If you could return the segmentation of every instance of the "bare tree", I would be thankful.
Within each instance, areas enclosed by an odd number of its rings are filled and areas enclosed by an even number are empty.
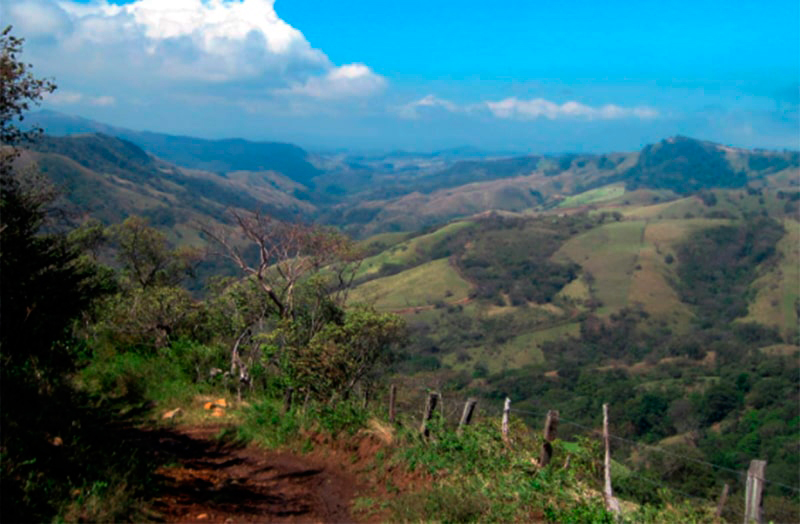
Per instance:
[[[232,217],[248,244],[238,242],[222,229],[202,226],[201,230],[223,249],[220,254],[233,262],[247,275],[255,278],[262,290],[267,294],[281,318],[292,318],[296,312],[296,292],[299,284],[315,274],[324,280],[316,283],[325,287],[322,291],[331,300],[340,305],[344,303],[361,259],[351,240],[334,230],[297,223],[282,222],[262,213],[231,211]],[[254,246],[258,252],[255,258],[249,260],[246,254]]]
[[[233,342],[231,353],[231,375],[239,370],[240,382],[248,376],[246,361],[242,356],[246,344],[255,346],[257,328],[267,316],[273,314],[280,320],[292,324],[292,344],[307,344],[343,307],[361,261],[361,255],[351,240],[333,229],[310,225],[280,221],[259,212],[234,211],[230,214],[241,236],[233,236],[232,231],[203,225],[200,230],[220,247],[219,254],[233,262],[247,278],[252,279],[267,297],[271,308],[262,308],[260,316],[252,317],[241,329]]]

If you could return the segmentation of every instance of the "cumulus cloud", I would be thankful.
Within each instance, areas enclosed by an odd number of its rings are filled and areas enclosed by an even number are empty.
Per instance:
[[[344,65],[330,70],[324,76],[312,77],[302,83],[281,91],[290,94],[309,96],[315,98],[328,99],[358,96],[367,96],[382,91],[386,85],[385,79],[381,76],[376,74],[368,67],[361,63]]]
[[[627,108],[612,104],[608,104],[597,107],[588,106],[575,101],[570,101],[560,104],[541,98],[526,100],[512,97],[497,101],[490,101],[485,104],[489,111],[497,118],[528,120],[543,118],[551,120],[566,118],[572,118],[590,120],[609,120],[629,118],[646,119],[651,119],[658,116],[658,111],[648,107],[641,107]]]
[[[5,15],[13,22],[15,33],[20,33],[29,37],[46,37],[61,34],[70,27],[69,15],[55,3],[47,0],[29,0],[22,2],[10,2],[5,8]]]
[[[112,4],[105,0],[93,0],[88,3],[51,0],[6,0],[7,21],[15,26],[15,33],[27,39],[26,50],[37,64],[37,68],[52,71],[61,82],[82,79],[130,90],[160,90],[182,88],[193,94],[215,92],[224,96],[265,97],[279,95],[307,96],[317,99],[367,96],[379,91],[387,81],[364,64],[334,65],[324,52],[311,46],[302,33],[280,18],[274,8],[274,0],[139,0],[123,5]],[[108,99],[94,101],[100,105],[114,102]]]

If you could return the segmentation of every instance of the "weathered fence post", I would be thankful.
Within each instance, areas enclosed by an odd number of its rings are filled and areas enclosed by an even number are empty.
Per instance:
[[[762,494],[765,476],[766,461],[762,460],[752,460],[747,473],[745,511],[744,523],[749,524],[753,523],[762,524]]]
[[[725,505],[727,501],[729,490],[729,484],[725,483],[722,490],[715,513],[715,517],[719,519],[721,516]]]
[[[609,425],[608,414],[608,403],[603,403],[603,437],[605,450],[604,465],[604,492],[603,492],[607,510],[616,513],[620,513],[620,508],[619,503],[613,495],[611,480],[611,468],[610,445],[610,439],[608,425]]]
[[[504,405],[501,430],[502,432],[502,437],[505,442],[508,442],[509,424],[510,406],[511,402],[509,397],[506,397]]]
[[[425,406],[423,416],[422,424],[420,430],[424,437],[428,437],[430,433],[429,431],[428,424],[432,417],[436,407],[438,399],[438,393],[429,393],[427,397]]]
[[[396,396],[397,388],[394,384],[390,386],[389,405],[389,422],[394,424],[396,413]]]
[[[457,431],[459,435],[463,432],[463,428],[471,423],[472,418],[475,406],[476,406],[477,400],[473,398],[469,398],[466,402],[460,419]]]
[[[542,446],[540,461],[540,466],[544,467],[550,463],[553,454],[553,450],[551,442],[556,438],[559,418],[559,412],[555,410],[549,410],[546,418],[543,436],[544,440]]]
[[[369,388],[365,386],[363,390],[363,401],[362,406],[365,411],[368,407],[370,399],[370,392]]]
[[[284,399],[284,414],[288,413],[291,409],[293,392],[293,387],[288,387],[285,392]]]

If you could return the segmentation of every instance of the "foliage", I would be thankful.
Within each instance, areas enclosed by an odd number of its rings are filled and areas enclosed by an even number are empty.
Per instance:
[[[357,384],[367,387],[380,376],[383,370],[393,357],[392,348],[402,341],[405,326],[398,316],[390,314],[380,314],[363,306],[346,311],[340,322],[327,322],[322,329],[306,340],[305,329],[295,321],[285,322],[266,337],[269,353],[277,353],[281,370],[298,390],[320,397],[335,395],[348,396]]]
[[[21,130],[18,124],[24,119],[24,113],[29,110],[32,104],[38,104],[45,94],[52,93],[56,88],[55,83],[47,79],[36,78],[30,70],[32,66],[21,61],[17,55],[21,53],[24,40],[11,34],[11,25],[0,31],[0,144],[12,145],[35,138],[41,131],[37,129],[26,131]],[[11,159],[5,150],[0,155],[0,168],[4,172],[9,168]]]
[[[198,252],[190,248],[171,250],[163,233],[149,226],[146,219],[133,215],[120,224],[112,227],[110,234],[116,245],[117,258],[123,270],[134,286],[144,289],[159,286],[176,286],[187,276],[191,276],[193,268],[200,256]]]
[[[756,266],[774,261],[777,244],[784,232],[783,226],[773,220],[760,217],[740,224],[704,229],[693,234],[678,249],[680,283],[678,287],[684,301],[695,306],[699,311],[699,316],[708,328],[712,325],[726,325],[735,319],[746,315],[750,285],[757,276]]]
[[[550,256],[557,250],[569,235],[569,228],[547,228],[538,223],[497,217],[485,226],[486,230],[474,239],[469,250],[457,260],[465,277],[477,285],[474,295],[480,298],[499,298],[501,294],[507,294],[513,305],[519,305],[528,301],[541,303],[550,302],[566,284],[576,278],[579,267],[572,263],[557,263],[550,260]]]
[[[267,396],[262,398],[244,413],[244,420],[237,430],[240,439],[256,441],[270,447],[278,447],[296,444],[305,445],[307,436],[314,432],[322,432],[326,437],[343,438],[350,437],[365,428],[370,413],[351,401],[342,401],[334,403],[320,402],[312,400],[292,409],[289,413],[284,413],[280,399]]]
[[[747,182],[747,173],[735,170],[726,159],[724,151],[713,144],[702,142],[684,137],[677,137],[644,147],[638,158],[637,164],[620,178],[625,179],[628,190],[644,187],[659,189],[669,189],[681,194],[689,194],[705,188],[718,187],[744,187]]]

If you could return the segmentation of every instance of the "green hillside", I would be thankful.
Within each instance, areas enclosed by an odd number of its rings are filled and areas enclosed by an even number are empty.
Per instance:
[[[352,302],[366,302],[380,311],[394,311],[413,310],[417,308],[432,307],[438,302],[459,302],[467,298],[471,287],[445,259],[438,259],[401,272],[394,275],[370,281],[357,287],[350,297]]]
[[[201,246],[206,243],[198,235],[199,223],[223,224],[228,222],[227,209],[255,209],[278,217],[296,219],[308,216],[316,210],[313,205],[293,195],[305,191],[304,187],[274,172],[253,172],[235,171],[223,176],[204,171],[182,169],[152,157],[131,142],[99,134],[64,137],[46,137],[36,143],[35,148],[24,153],[19,162],[21,167],[34,166],[47,176],[58,188],[65,203],[82,214],[87,212],[107,224],[117,223],[132,215],[146,216],[154,225],[164,228],[174,242]]]

